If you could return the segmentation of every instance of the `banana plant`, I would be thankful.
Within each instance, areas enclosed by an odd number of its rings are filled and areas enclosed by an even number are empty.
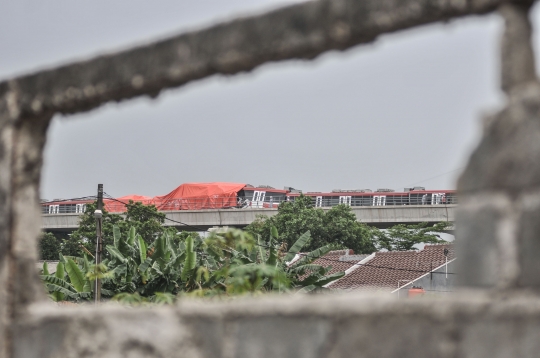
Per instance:
[[[271,230],[270,241],[268,247],[268,255],[267,264],[275,264],[283,270],[290,281],[290,289],[301,289],[305,292],[310,292],[314,290],[320,290],[324,286],[344,276],[345,272],[338,272],[328,276],[328,273],[332,267],[312,264],[313,261],[331,251],[332,247],[327,245],[307,253],[301,253],[302,248],[307,245],[311,237],[309,230],[301,235],[286,253],[283,253],[283,245],[278,248],[276,242],[279,236],[276,228],[272,226]]]
[[[47,263],[44,261],[43,268],[43,275],[41,275],[41,279],[45,284],[53,301],[60,302],[58,301],[69,300],[78,301],[91,298],[92,292],[87,279],[77,264],[70,258],[65,259],[61,254],[59,259],[61,259],[57,265],[55,274],[51,275],[49,272]]]
[[[179,293],[197,296],[254,294],[272,291],[284,292],[293,290],[307,292],[320,290],[324,285],[343,276],[343,272],[327,275],[331,268],[313,264],[314,260],[330,252],[330,247],[326,246],[307,253],[301,253],[302,248],[310,241],[310,232],[305,232],[289,249],[282,243],[278,242],[278,231],[272,227],[270,242],[262,242],[259,236],[256,241],[249,233],[236,229],[215,233],[203,240],[197,236],[179,234],[167,229],[149,245],[131,228],[126,235],[122,235],[118,227],[113,227],[113,245],[105,246],[110,258],[99,265],[94,264],[86,257],[60,257],[58,268],[54,275],[49,274],[48,267],[44,264],[42,278],[54,300],[79,300],[91,298],[95,278],[102,278],[102,292],[104,296],[115,296],[117,300],[132,304],[139,299],[143,302],[166,302]]]

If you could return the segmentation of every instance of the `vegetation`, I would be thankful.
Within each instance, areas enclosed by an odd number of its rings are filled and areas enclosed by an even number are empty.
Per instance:
[[[295,261],[290,263],[310,240],[310,232],[303,233],[288,250],[277,240],[279,236],[276,229],[272,227],[268,241],[256,240],[249,233],[235,229],[213,234],[205,239],[188,235],[182,241],[174,237],[180,235],[174,231],[167,229],[152,243],[148,245],[141,235],[137,233],[135,227],[130,228],[127,235],[122,235],[119,225],[113,225],[113,243],[105,246],[110,258],[104,260],[102,266],[97,267],[86,257],[65,257],[60,254],[60,262],[54,275],[49,274],[48,267],[44,264],[42,278],[53,300],[68,300],[81,301],[92,297],[93,281],[97,277],[102,278],[103,285],[102,294],[135,305],[150,301],[165,304],[179,294],[202,297],[253,294],[273,291],[278,292],[299,291],[309,292],[323,290],[323,286],[343,276],[343,272],[327,275],[332,266],[313,265],[312,261],[332,250],[328,245],[303,255]]]
[[[446,241],[442,240],[438,233],[444,232],[449,226],[449,222],[441,222],[429,227],[427,223],[411,225],[398,224],[386,230],[374,230],[374,240],[377,250],[385,249],[389,251],[396,251],[413,250],[415,245],[423,243],[430,244],[445,243]]]
[[[57,260],[58,256],[61,251],[61,240],[59,239],[53,234],[49,232],[44,232],[39,240],[39,247],[40,259],[45,260]]]
[[[350,207],[345,205],[338,205],[325,212],[322,208],[314,208],[312,198],[301,195],[295,201],[281,203],[278,208],[278,214],[272,217],[260,216],[245,229],[254,235],[260,235],[264,240],[268,240],[271,227],[276,227],[280,234],[278,239],[290,245],[300,234],[309,230],[312,238],[305,248],[312,250],[325,245],[331,245],[336,248],[346,248],[353,249],[356,254],[371,253],[379,249],[394,250],[411,250],[416,243],[436,243],[445,242],[436,234],[443,231],[448,227],[448,223],[441,223],[429,228],[427,224],[409,225],[397,225],[387,230],[381,230],[358,222]]]
[[[163,226],[165,216],[154,207],[132,202],[126,205],[127,211],[124,217],[103,211],[104,262],[97,267],[92,260],[95,249],[96,222],[93,214],[96,204],[89,204],[81,218],[80,227],[70,236],[61,237],[45,232],[39,244],[42,260],[60,259],[55,273],[51,274],[46,262],[43,266],[42,279],[52,299],[56,301],[82,301],[91,299],[96,277],[102,280],[102,296],[132,305],[172,303],[179,295],[202,297],[231,296],[269,292],[315,292],[323,290],[325,285],[343,276],[343,272],[328,275],[331,266],[313,265],[313,261],[333,249],[349,248],[358,253],[371,253],[377,250],[412,250],[416,244],[442,242],[437,233],[447,229],[447,223],[440,223],[432,227],[425,225],[397,225],[386,230],[381,230],[359,223],[350,207],[343,205],[336,206],[327,211],[313,207],[312,198],[301,196],[293,202],[281,203],[276,216],[270,218],[261,216],[244,231],[235,229],[214,233],[205,239],[194,233],[181,232]]]
[[[130,201],[126,206],[126,210],[125,217],[107,212],[107,210],[103,209],[103,225],[102,229],[104,245],[109,245],[113,243],[113,227],[117,226],[122,234],[127,234],[131,227],[134,227],[147,244],[151,244],[156,238],[164,232],[163,224],[165,220],[165,214],[159,212],[154,205],[143,205],[142,203]],[[40,258],[43,260],[58,260],[59,254],[66,256],[82,256],[84,252],[95,253],[96,227],[96,220],[94,217],[94,212],[96,208],[96,203],[86,205],[85,211],[81,216],[79,228],[70,235],[61,235],[49,233],[44,233],[39,243]],[[109,253],[104,251],[105,256],[108,257]]]

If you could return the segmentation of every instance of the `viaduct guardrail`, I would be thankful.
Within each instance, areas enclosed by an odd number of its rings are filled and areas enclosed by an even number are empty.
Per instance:
[[[423,222],[433,223],[444,221],[454,222],[456,205],[413,205],[409,206],[383,206],[361,207],[351,207],[358,221],[381,228],[388,227],[397,224],[411,224]],[[168,220],[165,221],[165,225],[178,227],[189,231],[206,230],[211,227],[220,226],[243,227],[248,225],[254,221],[258,215],[272,216],[277,214],[277,208],[261,208],[259,209],[226,209],[196,210],[164,211]],[[78,227],[80,214],[72,213],[68,214],[42,214],[42,229],[48,231],[72,231]],[[323,210],[330,210],[330,208],[323,208]]]

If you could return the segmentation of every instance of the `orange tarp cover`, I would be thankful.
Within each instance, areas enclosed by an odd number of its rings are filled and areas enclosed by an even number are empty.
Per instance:
[[[161,196],[157,196],[153,198],[153,202],[159,210],[195,210],[233,207],[237,205],[237,192],[243,189],[246,184],[242,183],[234,183],[214,182],[212,183],[186,183],[179,186],[168,194]]]
[[[106,210],[110,212],[126,212],[125,202],[127,204],[131,200],[135,202],[140,202],[145,205],[149,205],[153,203],[153,198],[151,197],[139,195],[131,194],[133,195],[128,195],[115,199],[117,200],[105,199],[103,201]]]

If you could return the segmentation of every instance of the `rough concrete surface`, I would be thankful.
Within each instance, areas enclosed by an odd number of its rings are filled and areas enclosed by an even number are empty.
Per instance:
[[[540,266],[538,259],[540,240],[540,87],[534,66],[529,13],[533,0],[319,0],[290,6],[258,16],[247,17],[120,52],[0,82],[0,358],[71,357],[399,357],[537,357],[540,350]],[[458,272],[461,286],[473,289],[438,299],[394,300],[387,296],[354,295],[310,297],[303,296],[269,297],[252,301],[240,299],[225,303],[183,302],[178,307],[135,309],[110,306],[63,308],[44,303],[42,289],[34,268],[37,255],[35,241],[39,232],[39,180],[47,126],[52,115],[86,111],[106,103],[144,95],[156,96],[162,90],[215,74],[232,74],[252,69],[266,62],[297,58],[310,59],[326,51],[344,49],[374,40],[382,34],[468,15],[484,14],[498,9],[505,20],[506,29],[501,44],[501,85],[507,96],[507,106],[487,122],[484,135],[459,182],[460,205],[457,211]]]
[[[493,296],[483,292],[465,291],[459,296],[430,299],[397,300],[386,295],[361,294],[331,295],[318,297],[294,296],[239,299],[233,302],[217,303],[187,301],[171,308],[131,309],[112,306],[99,308],[59,308],[48,305],[36,305],[31,308],[29,317],[16,326],[14,345],[14,358],[77,357],[206,357],[210,358],[257,357],[337,357],[503,357],[534,357],[540,348],[540,342],[537,338],[540,327],[540,302],[536,296],[519,295]]]

